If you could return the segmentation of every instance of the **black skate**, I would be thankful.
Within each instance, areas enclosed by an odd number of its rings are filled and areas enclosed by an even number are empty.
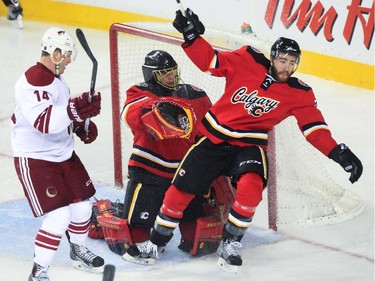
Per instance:
[[[95,273],[102,273],[104,270],[104,262],[103,258],[100,257],[91,252],[87,247],[78,245],[76,244],[70,243],[71,250],[70,251],[70,256],[73,261],[73,267],[77,268],[78,269]]]
[[[38,264],[34,263],[32,271],[28,279],[28,281],[50,281],[48,274],[48,267],[44,267]]]
[[[238,269],[242,264],[242,259],[238,252],[237,253],[237,248],[238,248],[242,247],[241,243],[237,241],[229,239],[228,239],[224,241],[221,241],[217,250],[217,254],[219,255],[219,258],[217,263],[219,267],[223,269],[225,271],[233,273],[236,273]]]
[[[8,10],[7,19],[12,22],[12,25],[17,28],[22,29],[23,27],[23,19],[22,14],[23,10],[19,3],[17,4],[19,5],[10,5],[8,6]]]
[[[156,259],[160,257],[163,252],[165,247],[159,247],[151,242],[150,240],[144,242],[131,245],[127,250],[127,252],[123,255],[123,259],[133,263],[149,265],[154,264]]]

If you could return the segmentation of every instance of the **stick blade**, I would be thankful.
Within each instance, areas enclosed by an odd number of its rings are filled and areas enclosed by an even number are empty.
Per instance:
[[[87,41],[85,36],[82,30],[83,29],[77,28],[76,31],[76,35],[82,47],[85,51],[94,65],[95,66],[97,66],[97,61],[90,48]]]
[[[110,264],[106,264],[104,268],[103,277],[103,281],[113,281],[114,279],[116,269],[114,265]]]
[[[76,28],[76,35],[78,38],[83,37],[84,37],[83,31],[79,28]]]

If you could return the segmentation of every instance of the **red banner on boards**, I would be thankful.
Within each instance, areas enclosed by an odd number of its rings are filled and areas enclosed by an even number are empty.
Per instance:
[[[352,0],[350,4],[347,7],[345,14],[339,14],[333,6],[327,7],[324,6],[321,1],[318,1],[313,5],[311,0],[302,0],[296,8],[294,0],[286,0],[282,1],[276,0],[269,0],[265,16],[265,20],[269,28],[272,29],[278,8],[281,6],[281,13],[280,20],[283,25],[287,28],[295,24],[299,30],[303,33],[308,25],[315,37],[322,30],[326,40],[330,42],[335,39],[333,32],[337,18],[344,16],[346,18],[342,33],[344,40],[350,45],[355,32],[360,32],[362,29],[363,39],[363,43],[366,48],[370,49],[374,32],[374,1],[371,7],[366,7],[362,6],[362,0]]]

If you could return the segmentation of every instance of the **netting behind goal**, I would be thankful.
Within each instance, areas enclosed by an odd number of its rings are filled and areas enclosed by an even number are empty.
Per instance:
[[[272,229],[285,225],[305,225],[334,223],[352,218],[362,212],[362,203],[358,196],[346,190],[336,183],[329,174],[322,162],[327,160],[306,141],[299,130],[295,119],[289,118],[276,126],[270,134],[269,154],[270,162],[270,176],[267,190],[268,194],[269,224]],[[124,187],[124,177],[127,173],[127,163],[130,156],[132,145],[132,135],[130,129],[120,121],[120,112],[123,106],[126,95],[126,90],[131,86],[144,80],[141,67],[144,62],[145,55],[151,51],[157,49],[167,51],[174,57],[180,68],[183,82],[195,85],[205,90],[214,103],[223,92],[225,80],[205,74],[195,67],[185,54],[180,45],[184,42],[176,34],[171,24],[145,23],[133,23],[132,25],[118,24],[112,24],[110,31],[111,72],[112,94],[114,170],[115,187]],[[236,49],[243,45],[252,45],[265,52],[272,44],[254,36],[244,36],[216,30],[207,29],[204,36],[209,41],[219,50]]]

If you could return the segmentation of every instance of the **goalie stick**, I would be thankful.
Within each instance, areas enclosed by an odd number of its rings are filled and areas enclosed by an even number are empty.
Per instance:
[[[85,36],[83,32],[80,28],[76,28],[76,35],[82,47],[92,62],[93,66],[92,71],[90,86],[90,90],[89,101],[90,103],[95,91],[96,77],[97,75],[98,63],[91,50],[89,46]],[[86,132],[88,133],[88,129],[90,120],[89,118],[85,120],[85,125],[84,127]]]
[[[106,264],[104,268],[103,277],[102,281],[112,281],[114,280],[115,272],[116,269],[114,265],[110,264]]]

